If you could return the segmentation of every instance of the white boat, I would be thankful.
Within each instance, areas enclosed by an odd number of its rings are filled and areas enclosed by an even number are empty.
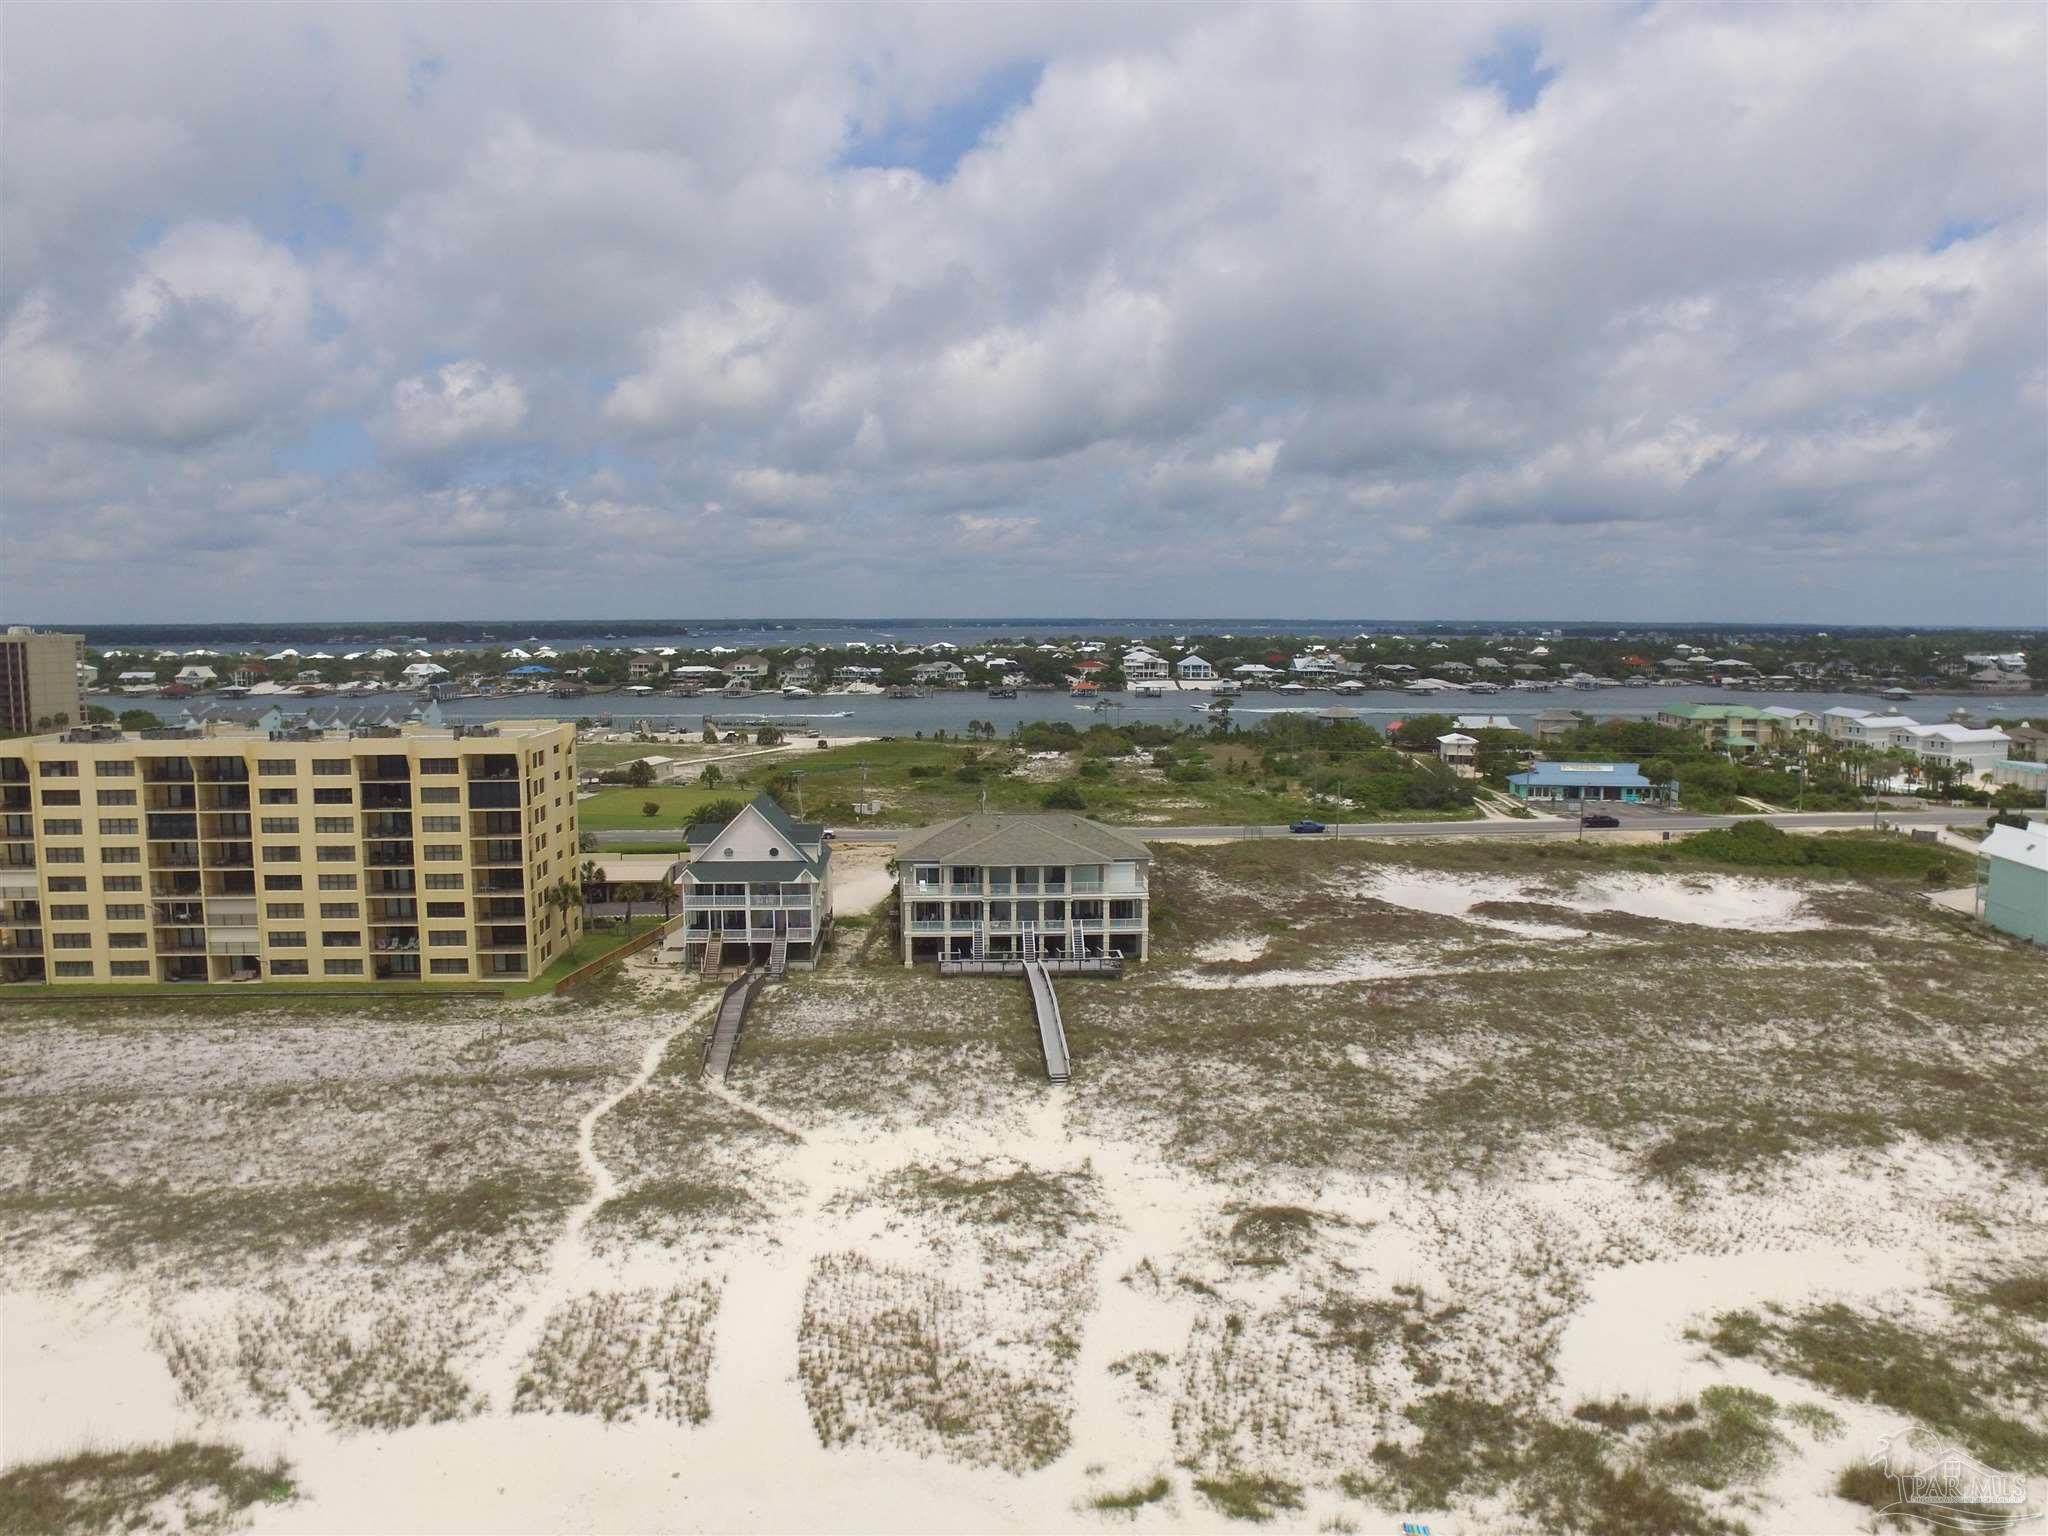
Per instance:
[[[798,685],[785,685],[781,691],[782,697],[789,699],[802,699],[814,697],[813,691]]]

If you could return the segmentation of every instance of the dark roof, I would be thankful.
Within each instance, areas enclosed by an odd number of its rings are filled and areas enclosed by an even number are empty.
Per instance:
[[[794,847],[798,861],[790,866],[822,873],[830,859],[831,845],[823,840],[823,824],[793,821],[773,798],[764,792],[749,803],[751,807],[764,817],[779,836]],[[723,824],[696,824],[686,828],[686,840],[692,851],[692,862],[731,825],[729,821]],[[718,870],[754,867],[743,863],[711,865]],[[757,879],[786,878],[762,874],[749,877]],[[816,855],[805,853],[806,847],[817,847]]]
[[[753,861],[734,860],[691,866],[687,872],[689,878],[708,883],[731,881],[794,881],[807,872],[815,873],[817,867],[808,861],[807,860]]]

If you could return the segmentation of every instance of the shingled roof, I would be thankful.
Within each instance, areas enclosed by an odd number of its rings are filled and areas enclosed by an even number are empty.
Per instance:
[[[1063,865],[1119,861],[1150,862],[1151,854],[1142,842],[1119,831],[1076,815],[980,813],[964,816],[935,827],[897,847],[897,861],[992,865]]]

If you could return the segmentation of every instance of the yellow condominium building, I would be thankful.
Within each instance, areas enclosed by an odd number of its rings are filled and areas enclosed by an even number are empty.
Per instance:
[[[0,742],[0,982],[56,985],[242,981],[462,983],[534,977],[571,946],[580,929],[580,905],[548,894],[576,877],[578,845],[574,727],[566,722],[507,722],[469,727],[358,727],[352,730],[201,728],[125,732],[102,726]]]

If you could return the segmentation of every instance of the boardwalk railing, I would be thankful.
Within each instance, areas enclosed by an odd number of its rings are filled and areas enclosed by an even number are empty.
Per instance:
[[[723,1081],[728,1076],[744,1022],[755,993],[765,979],[765,972],[751,968],[747,973],[727,987],[719,1008],[714,1028],[707,1042],[703,1069],[705,1074]]]
[[[1044,966],[1036,961],[1025,964],[1024,973],[1031,992],[1048,1079],[1055,1083],[1066,1083],[1071,1077],[1071,1064],[1056,996]]]

